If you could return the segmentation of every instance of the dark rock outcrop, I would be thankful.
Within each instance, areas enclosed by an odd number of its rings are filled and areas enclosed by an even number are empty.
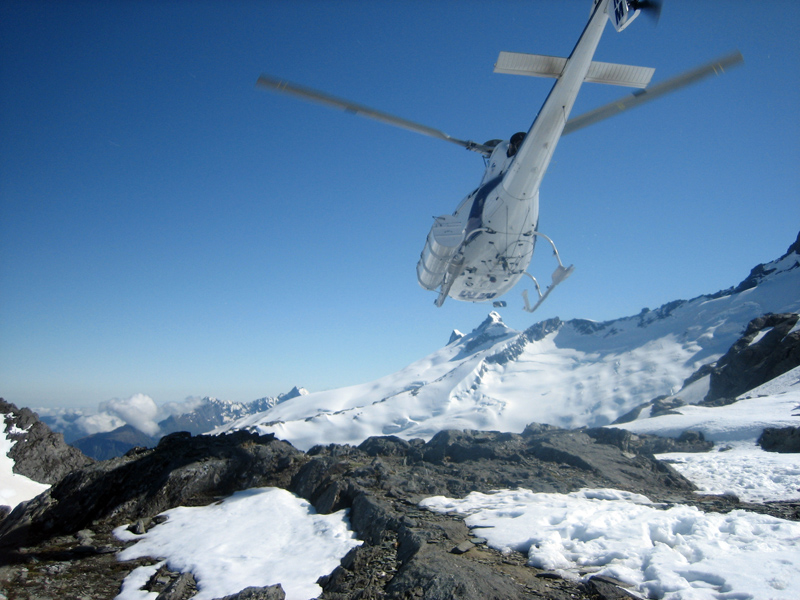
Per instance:
[[[624,452],[648,455],[675,452],[706,452],[711,450],[714,446],[713,442],[705,440],[704,435],[700,432],[688,430],[683,432],[678,438],[667,438],[653,435],[641,434],[635,434],[623,429],[611,428],[595,428],[585,430],[586,435],[591,436],[597,443],[614,445]]]
[[[0,413],[3,417],[2,426],[7,437],[15,442],[8,455],[14,462],[14,472],[41,483],[55,484],[69,473],[94,462],[78,450],[66,444],[61,434],[53,433],[45,424],[40,421],[35,413],[26,408],[20,408],[0,398]]]
[[[423,510],[418,502],[434,494],[461,497],[473,491],[487,492],[501,488],[525,488],[540,492],[570,492],[586,487],[613,487],[646,495],[655,501],[691,503],[721,511],[743,506],[731,497],[698,500],[689,481],[650,455],[656,445],[651,436],[635,436],[626,431],[607,429],[566,430],[532,423],[522,434],[478,431],[442,431],[427,442],[388,436],[369,438],[358,447],[330,444],[302,453],[284,441],[243,431],[216,437],[175,433],[162,439],[156,448],[132,450],[127,456],[82,467],[33,500],[19,506],[0,525],[0,585],[9,600],[33,597],[82,597],[92,600],[114,596],[124,576],[136,566],[155,563],[146,559],[121,564],[114,556],[123,544],[110,533],[120,524],[140,533],[164,521],[158,514],[171,507],[206,505],[239,490],[260,486],[282,487],[310,501],[321,514],[348,508],[351,527],[364,544],[351,550],[332,573],[319,581],[325,599],[373,598],[455,600],[542,598],[554,600],[573,597],[603,599],[632,597],[611,580],[595,578],[582,582],[565,580],[528,566],[525,554],[496,552],[471,533],[460,517]],[[188,600],[196,587],[190,574],[172,573],[162,567],[147,586],[164,600]],[[274,587],[245,590],[230,599],[281,598],[282,591]],[[83,575],[80,580],[51,577],[66,562]],[[19,595],[3,583],[24,581],[25,596]],[[697,445],[703,441],[690,435],[679,444]]]
[[[760,264],[753,268],[747,277],[735,287],[728,291],[731,293],[738,293],[752,288],[759,284],[764,278],[776,270],[774,264],[783,260],[793,254],[800,256],[800,231],[796,240],[792,243],[784,254],[777,260],[766,264]],[[800,267],[800,260],[792,267],[795,268]]]
[[[682,389],[704,377],[709,376],[709,390],[699,405],[708,406],[722,406],[735,402],[739,396],[795,368],[800,366],[800,330],[793,330],[800,319],[800,315],[792,313],[763,315],[750,321],[743,334],[717,362],[704,365],[684,381]],[[652,417],[674,413],[684,403],[679,392],[674,396],[661,396],[640,405],[617,418],[612,424],[626,423],[638,419],[645,409],[650,409],[648,415]]]
[[[254,587],[249,587],[236,594],[227,596],[220,600],[285,600],[285,594],[280,583],[276,585],[258,588]]]
[[[288,443],[275,440],[273,436],[260,436],[242,431],[224,437],[192,436],[187,433],[175,433],[163,438],[154,450],[130,453],[124,457],[98,463],[72,472],[44,493],[26,503],[19,505],[0,525],[0,541],[30,544],[49,537],[68,534],[97,524],[145,521],[170,508],[181,505],[207,504],[219,497],[250,487],[271,486],[286,487],[295,461],[303,461],[305,456]]]
[[[786,314],[768,314],[752,320],[748,325],[743,335],[717,363],[711,370],[709,391],[702,404],[717,405],[734,399],[738,396],[800,365],[800,331],[790,332],[796,324],[800,315],[788,313]]]
[[[759,437],[757,442],[764,450],[773,452],[786,453],[800,453],[800,427],[786,427],[784,428],[766,428]]]

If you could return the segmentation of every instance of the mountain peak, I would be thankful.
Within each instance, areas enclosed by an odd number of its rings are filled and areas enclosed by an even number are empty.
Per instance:
[[[309,391],[302,387],[294,386],[290,391],[284,394],[278,394],[278,402],[282,402],[294,398],[301,396],[309,395]]]
[[[496,325],[500,325],[506,327],[504,323],[500,314],[495,311],[491,311],[486,318],[474,331],[485,330],[492,326]]]

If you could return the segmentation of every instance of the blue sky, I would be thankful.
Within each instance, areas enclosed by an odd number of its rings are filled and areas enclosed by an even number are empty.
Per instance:
[[[38,2],[0,2],[0,395],[22,406],[92,405],[144,392],[160,403],[205,395],[243,401],[283,392],[298,384],[314,391],[361,383],[386,375],[443,346],[452,329],[472,330],[493,308],[448,300],[441,309],[416,282],[415,266],[434,215],[450,213],[483,176],[482,158],[450,144],[255,88],[259,72],[282,77],[480,142],[527,129],[552,85],[550,80],[492,74],[500,50],[568,55],[588,18],[590,2],[434,2]],[[746,59],[743,67],[562,139],[541,189],[541,230],[554,238],[565,262],[577,269],[534,316],[522,312],[521,285],[505,296],[504,321],[519,330],[549,316],[606,320],[735,285],[756,265],[781,255],[800,229],[800,46],[800,4],[670,0],[656,29],[642,18],[619,35],[608,25],[595,59],[656,67],[654,83],[738,48]],[[629,93],[623,88],[586,84],[572,116]],[[555,263],[541,244],[530,269],[547,282]]]

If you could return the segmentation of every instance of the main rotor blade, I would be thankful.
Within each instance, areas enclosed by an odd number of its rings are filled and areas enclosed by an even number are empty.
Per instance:
[[[565,135],[613,116],[623,111],[655,99],[668,93],[697,82],[713,74],[719,75],[725,72],[726,68],[735,66],[744,60],[739,50],[715,60],[707,64],[665,81],[634,93],[621,99],[583,114],[569,120],[566,124],[562,134]]]
[[[357,115],[373,119],[418,133],[454,143],[467,149],[487,156],[491,154],[492,148],[475,142],[457,139],[439,130],[358,104],[309,88],[283,80],[276,79],[262,74],[255,83],[264,88],[297,96],[305,100],[313,101]]]

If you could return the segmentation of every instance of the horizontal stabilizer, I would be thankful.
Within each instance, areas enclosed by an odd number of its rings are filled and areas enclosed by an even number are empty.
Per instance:
[[[567,62],[566,58],[550,56],[508,52],[501,52],[495,65],[494,72],[501,73],[556,78],[560,76]],[[646,88],[656,69],[650,68],[593,61],[584,81],[639,88]]]

